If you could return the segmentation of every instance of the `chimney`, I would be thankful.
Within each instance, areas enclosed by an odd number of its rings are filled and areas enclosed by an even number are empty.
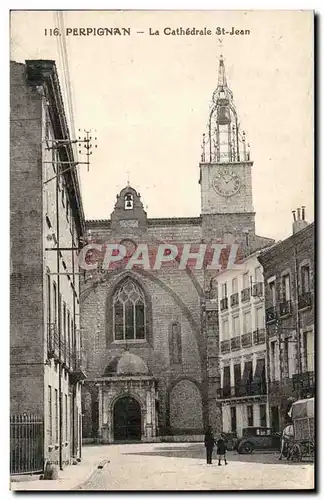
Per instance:
[[[304,228],[308,225],[308,223],[305,219],[305,206],[300,207],[302,208],[297,208],[297,219],[296,216],[296,210],[292,210],[293,216],[293,234],[297,233],[299,231]]]

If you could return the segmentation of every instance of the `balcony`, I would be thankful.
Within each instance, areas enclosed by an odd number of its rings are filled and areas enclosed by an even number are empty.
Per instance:
[[[241,348],[240,336],[235,336],[237,337],[232,338],[230,343],[231,347],[231,351],[238,350]]]
[[[273,306],[266,309],[266,323],[268,323],[276,321],[277,317],[276,310],[275,306]]]
[[[246,287],[248,288],[244,288],[241,292],[241,300],[242,302],[246,302],[250,300],[250,296],[251,292],[250,287]]]
[[[251,383],[245,383],[247,384],[239,383],[234,386],[226,386],[217,390],[217,399],[227,399],[247,397],[257,396],[261,396],[266,394],[266,386],[265,382],[253,382]]]
[[[59,354],[59,338],[56,323],[49,323],[47,326],[47,344],[48,358],[57,358],[58,360]]]
[[[234,307],[239,305],[239,294],[237,293],[232,293],[230,297],[230,301],[231,307]]]
[[[71,375],[72,381],[74,383],[86,379],[86,359],[83,351],[79,350],[77,350],[74,355],[72,359],[73,369],[73,371]]]
[[[237,397],[239,397],[239,385],[235,386],[224,386],[224,387],[217,390],[217,398],[220,399],[229,399]]]
[[[253,343],[256,345],[260,344],[265,343],[265,329],[258,329],[254,331],[253,332]]]
[[[60,361],[65,368],[72,370],[73,366],[73,350],[72,346],[68,345],[63,338],[59,338],[57,327],[55,323],[49,323],[47,331],[47,345],[48,357],[49,359],[54,358],[57,362]]]
[[[303,309],[312,307],[312,297],[311,292],[305,292],[298,296],[298,307],[299,309]]]
[[[290,315],[292,311],[292,307],[291,300],[287,300],[280,302],[280,316],[285,316]]]
[[[262,282],[258,282],[254,284],[252,288],[252,296],[255,297],[262,297],[263,295],[263,284]]]
[[[228,308],[228,298],[226,297],[220,300],[220,309],[221,311],[229,309]]]
[[[298,392],[301,391],[305,394],[310,393],[308,394],[313,394],[315,390],[315,375],[314,371],[308,371],[301,374],[296,374],[292,376],[293,382],[293,390]]]
[[[233,397],[234,387],[226,386],[217,390],[217,398],[220,399],[224,399]]]
[[[230,340],[225,340],[221,341],[221,352],[223,353],[230,352]]]
[[[263,382],[257,382],[247,383],[244,385],[240,386],[240,395],[243,396],[250,396],[265,395],[266,393],[266,385],[265,381],[261,381]]]
[[[250,332],[248,333],[246,333],[241,336],[241,342],[242,348],[244,348],[252,346],[252,333]]]

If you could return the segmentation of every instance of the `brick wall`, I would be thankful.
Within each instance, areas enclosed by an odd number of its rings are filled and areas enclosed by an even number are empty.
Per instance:
[[[43,381],[44,345],[43,338],[43,272],[42,247],[42,110],[40,93],[26,85],[25,72],[25,65],[12,62],[11,70],[10,105],[11,109],[10,122],[10,189],[11,263],[11,295],[10,314],[11,330],[10,335],[11,361],[11,412],[41,412],[44,398]]]
[[[283,241],[262,253],[258,258],[264,269],[265,293],[265,309],[272,308],[272,299],[270,295],[268,280],[275,278],[276,308],[278,322],[267,323],[268,339],[268,347],[267,351],[270,370],[270,377],[274,370],[274,377],[270,381],[269,407],[279,406],[280,412],[280,426],[284,426],[287,400],[290,397],[296,398],[302,396],[293,388],[292,377],[305,371],[303,360],[304,349],[303,340],[303,332],[309,332],[314,336],[315,320],[315,299],[314,295],[315,285],[314,250],[314,222]],[[301,292],[301,283],[300,266],[306,263],[310,266],[310,284],[311,306],[304,309],[298,309],[298,297]],[[290,274],[291,313],[286,315],[280,314],[280,304],[283,300],[283,291],[282,278],[284,274]],[[289,372],[284,359],[283,348],[285,339],[289,340]],[[270,358],[270,345],[275,342],[276,354],[274,365]],[[299,331],[299,358],[298,355],[298,329]],[[296,268],[298,275],[298,287],[296,277]]]
[[[130,351],[140,356],[147,364],[152,374],[157,380],[160,401],[159,410],[159,425],[162,433],[170,423],[170,395],[176,381],[188,378],[199,384],[202,376],[199,350],[200,334],[200,297],[189,275],[176,267],[162,268],[157,271],[134,270],[126,274],[134,279],[144,290],[151,303],[152,320],[149,333],[150,343],[128,344]],[[88,369],[89,379],[102,376],[106,366],[113,357],[122,353],[126,346],[112,343],[108,333],[112,325],[111,308],[107,301],[113,296],[113,291],[125,274],[125,270],[121,269],[116,272],[109,272],[101,285],[92,288],[93,284],[91,280],[82,283],[81,326],[85,341],[86,349],[89,354]],[[105,232],[104,223],[89,222],[87,227],[91,229],[92,239],[106,241],[121,238],[131,238],[137,243],[149,242],[155,244],[162,240],[178,242],[199,242],[201,229],[197,226],[188,224],[164,226],[160,224],[154,227],[151,220],[146,232],[128,229],[124,231],[111,231],[108,220]],[[181,324],[182,365],[170,365],[169,338],[170,326],[173,321]],[[193,425],[201,421],[202,409],[200,394],[196,405],[190,405]],[[194,273],[198,286],[203,286],[203,270],[198,270]],[[90,415],[86,414],[86,432],[89,436],[92,432]],[[85,403],[86,412],[90,413],[89,396]],[[107,335],[110,339],[107,345]]]
[[[52,435],[55,429],[54,412],[54,390],[59,391],[59,368],[53,359],[48,359],[47,339],[48,325],[48,309],[51,309],[51,323],[58,325],[54,316],[53,281],[58,282],[58,271],[64,273],[63,259],[70,276],[61,276],[60,292],[72,319],[75,308],[75,326],[79,333],[78,275],[75,276],[76,299],[71,285],[73,268],[71,251],[63,251],[60,257],[60,269],[57,268],[57,251],[48,251],[44,248],[55,248],[57,239],[56,214],[56,179],[44,184],[45,180],[55,176],[58,166],[48,162],[53,160],[52,152],[45,148],[54,145],[50,140],[55,137],[54,126],[56,101],[49,108],[43,96],[49,89],[42,79],[37,87],[27,80],[27,65],[11,62],[11,137],[10,180],[11,198],[10,202],[11,218],[11,326],[10,343],[11,385],[10,389],[11,413],[37,413],[44,418],[44,459],[58,460],[58,443],[54,438],[50,439],[49,398],[49,386],[52,392]],[[81,413],[80,383],[73,387],[66,369],[62,367],[61,384],[63,405],[62,422],[63,460],[67,460],[72,452],[72,436],[71,427],[74,419],[75,427],[75,446],[76,454],[80,453],[77,421]],[[62,181],[59,196],[60,246],[69,247],[77,245],[76,225],[71,212],[66,209],[68,195]],[[47,298],[47,272],[51,281],[51,302]],[[47,66],[55,73],[52,61],[42,61],[38,67]],[[59,92],[59,83],[53,84],[53,78],[50,83],[57,86],[54,91]],[[71,193],[70,206],[76,193]]]

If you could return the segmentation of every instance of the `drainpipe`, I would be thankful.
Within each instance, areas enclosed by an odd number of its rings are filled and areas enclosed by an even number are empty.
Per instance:
[[[270,391],[270,383],[271,385],[270,376],[270,359],[269,348],[270,346],[268,333],[268,329],[266,321],[265,322],[265,333],[266,355],[266,399],[267,403],[268,423],[270,428],[270,421],[272,426],[270,411],[270,397],[269,399]]]
[[[71,332],[72,338],[72,354],[71,359],[72,369],[73,371],[75,348],[74,350],[75,338],[75,322],[76,318],[75,303],[75,269],[74,254],[74,250],[72,250],[72,268],[73,290],[73,328]],[[76,392],[76,388],[75,384],[72,384],[72,434],[71,438],[72,446],[72,454],[74,458],[76,454],[75,439],[75,410]],[[72,247],[74,247],[74,224],[72,224]]]
[[[297,352],[297,364],[298,386],[297,397],[300,398],[300,381],[302,374],[301,352],[300,339],[300,332],[301,326],[300,321],[300,317],[298,305],[299,280],[298,271],[297,252],[295,247],[294,249],[294,257],[295,285],[296,283],[295,290],[295,312],[296,318]]]
[[[59,350],[59,464],[60,470],[63,470],[62,461],[62,379],[62,362],[61,358],[62,354],[61,335],[61,309],[60,288],[60,243],[59,210],[59,191],[60,169],[60,165],[61,164],[57,163],[56,182],[56,218],[57,240],[57,253],[56,251],[57,259],[57,290],[58,298],[57,296],[58,308],[58,328]]]

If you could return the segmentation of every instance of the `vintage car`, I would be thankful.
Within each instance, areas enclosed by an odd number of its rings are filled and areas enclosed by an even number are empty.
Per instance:
[[[249,427],[243,429],[243,436],[236,441],[234,448],[241,454],[246,454],[251,453],[255,450],[275,450],[279,451],[281,443],[281,437],[280,433],[274,432],[271,428],[261,427]]]

